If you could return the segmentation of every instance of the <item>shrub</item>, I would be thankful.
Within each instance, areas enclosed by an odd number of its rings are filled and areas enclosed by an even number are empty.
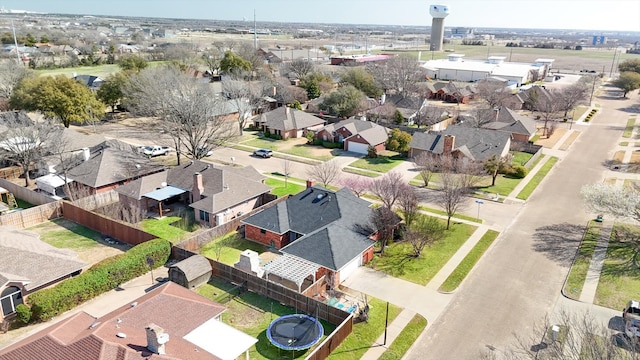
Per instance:
[[[163,239],[156,239],[137,245],[125,253],[104,260],[96,264],[86,271],[78,276],[64,281],[53,287],[32,294],[29,298],[33,321],[45,321],[103,293],[111,290],[123,283],[146,273],[149,269],[148,263],[152,263],[154,268],[161,266],[168,260],[171,250],[171,246],[169,242]]]
[[[517,178],[525,178],[528,173],[528,169],[525,167],[521,165],[516,165],[512,166],[512,176],[513,176]]]
[[[326,148],[333,149],[338,148],[342,148],[343,144],[338,142],[334,142],[322,141],[322,146]]]
[[[23,304],[20,304],[16,306],[16,316],[18,320],[24,324],[28,324],[32,316],[32,314],[31,309],[27,306]]]
[[[369,145],[367,151],[367,157],[370,158],[377,158],[378,156],[378,154],[376,150],[373,146]]]
[[[313,145],[322,145],[323,141],[322,139],[317,139],[317,138],[313,140]]]
[[[307,131],[305,135],[306,140],[307,138],[307,143],[310,144],[314,143],[314,137],[315,135],[313,131]]]

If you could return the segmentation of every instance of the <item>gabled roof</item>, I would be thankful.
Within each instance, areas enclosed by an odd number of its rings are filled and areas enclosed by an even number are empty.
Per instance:
[[[81,359],[106,360],[150,359],[165,360],[181,359],[188,360],[219,360],[216,356],[190,341],[185,339],[190,333],[225,311],[225,307],[209,300],[179,285],[169,282],[138,298],[134,303],[125,305],[104,316],[96,319],[83,311],[28,337],[0,351],[0,360],[20,360],[31,359],[54,360]],[[152,324],[161,327],[169,336],[165,355],[152,354],[147,348],[147,340],[145,328]],[[127,337],[117,337],[118,333],[123,333]],[[219,344],[222,348],[231,344]]]
[[[199,277],[208,272],[210,273],[212,270],[211,264],[207,258],[201,255],[196,254],[171,266],[170,268],[176,268],[180,270],[185,276],[187,281],[191,281]]]
[[[312,115],[299,110],[287,107],[280,107],[261,115],[261,122],[265,123],[269,128],[282,131],[299,130],[318,125],[325,124],[324,120]]]
[[[244,220],[243,223],[280,234],[291,232],[304,235],[280,250],[284,253],[290,254],[333,270],[339,270],[356,256],[375,244],[367,235],[362,233],[362,228],[370,222],[371,210],[370,203],[357,197],[347,189],[342,189],[335,192],[321,187],[312,187],[290,197],[285,201],[264,210]]]
[[[323,130],[332,133],[337,130],[344,127],[347,130],[353,135],[372,128],[381,126],[373,122],[359,119],[355,117],[349,118],[335,123],[329,124],[322,128],[317,131],[319,132]]]
[[[535,120],[529,117],[521,115],[505,106],[498,108],[498,114],[496,122],[503,124],[504,125],[495,129],[516,134],[524,134],[530,136],[536,133],[537,129]]]
[[[484,161],[494,155],[500,156],[509,142],[510,138],[510,134],[506,132],[486,129],[469,127],[458,125],[453,125],[440,132],[417,132],[413,135],[410,147],[414,149],[425,150],[439,155],[443,153],[444,135],[451,135],[455,137],[453,151],[460,151],[472,160]]]
[[[361,131],[345,139],[345,141],[353,138],[358,136],[364,139],[369,145],[374,146],[386,142],[388,139],[388,128],[373,123],[372,122],[373,126],[367,129]]]
[[[30,231],[8,226],[0,226],[0,283],[8,281],[18,281],[27,283],[24,288],[30,291],[52,282],[63,278],[82,269],[87,264],[77,259],[75,252],[56,248],[40,240],[39,235]]]
[[[79,157],[74,160],[69,160],[75,163],[69,169],[66,173],[67,176],[73,179],[77,182],[93,188],[97,188],[108,185],[113,184],[151,174],[163,170],[164,166],[152,161],[143,155],[138,153],[132,148],[127,149],[125,145],[120,144],[119,142],[110,140],[102,143],[90,149],[90,154],[89,159],[85,161]]]
[[[413,109],[411,110],[417,111],[423,106],[425,99],[417,97],[404,96],[400,94],[394,94],[390,95],[386,95],[385,102],[390,102],[394,104],[398,108]]]

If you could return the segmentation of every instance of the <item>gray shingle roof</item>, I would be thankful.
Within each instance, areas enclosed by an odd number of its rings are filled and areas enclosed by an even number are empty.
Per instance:
[[[510,143],[510,133],[499,131],[455,125],[453,125],[440,132],[435,132],[427,133],[417,132],[413,135],[410,147],[416,149],[429,151],[435,154],[442,154],[443,150],[444,135],[450,135],[455,136],[453,151],[458,150],[464,153],[473,155],[472,160],[484,161],[494,155],[501,156],[504,150]],[[463,152],[462,146],[466,147]]]
[[[269,128],[277,130],[286,131],[297,129],[299,130],[326,123],[325,121],[315,116],[296,109],[285,107],[281,107],[261,115],[261,122],[265,123]]]
[[[356,136],[360,136],[369,144],[373,146],[386,142],[388,139],[388,129],[382,126],[377,125],[373,123],[373,126],[367,129],[363,130],[358,133],[353,135],[345,140],[349,139]]]
[[[208,272],[212,271],[211,265],[207,258],[201,255],[193,255],[188,258],[177,263],[171,266],[171,268],[177,268],[181,270],[185,275],[187,281],[191,281]]]
[[[365,235],[361,233],[361,228],[369,223],[371,212],[370,203],[353,195],[348,189],[342,189],[336,192],[319,187],[312,187],[303,191],[272,207],[264,210],[244,220],[243,222],[269,231],[281,234],[291,231],[304,235],[280,250],[284,253],[288,253],[333,270],[339,270],[350,261],[375,243]]]

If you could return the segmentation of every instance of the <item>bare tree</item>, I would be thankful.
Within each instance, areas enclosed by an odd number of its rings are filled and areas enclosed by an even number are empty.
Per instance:
[[[387,90],[393,90],[403,95],[406,95],[411,93],[417,91],[417,83],[424,80],[425,70],[419,64],[417,60],[408,56],[397,56],[380,63],[373,63],[366,68],[373,76],[382,89]]]
[[[421,126],[431,126],[440,122],[443,118],[446,112],[443,108],[434,106],[425,106],[417,112],[414,122],[418,125],[418,129]]]
[[[445,234],[445,226],[440,219],[433,217],[422,215],[417,217],[411,226],[410,226],[405,238],[412,246],[413,254],[414,257],[420,257],[421,253],[426,246],[429,246],[444,238]]]
[[[545,133],[542,135],[549,137],[548,130],[548,123],[551,121],[556,121],[558,117],[561,110],[560,91],[551,91],[549,96],[543,96],[539,97],[537,102],[535,106],[535,110],[540,116],[544,123],[543,132]]]
[[[292,163],[291,159],[287,156],[285,156],[282,163],[282,175],[284,175],[285,179],[285,189],[288,185],[288,179],[292,173],[293,164]]]
[[[352,191],[357,197],[360,197],[370,188],[372,180],[371,178],[362,176],[348,176],[342,178],[339,182],[341,186],[345,187]]]
[[[0,133],[0,158],[3,158],[22,167],[26,187],[30,186],[30,181],[29,170],[38,162],[42,160],[46,155],[50,153],[50,148],[61,138],[62,128],[44,120],[36,121],[31,123],[19,121],[8,117],[4,125],[8,128],[4,132]]]
[[[437,170],[439,166],[439,157],[434,156],[427,152],[421,152],[413,158],[414,166],[419,171],[420,175],[423,180],[425,187],[428,187],[430,181]]]
[[[640,359],[640,354],[637,350],[639,343],[636,337],[630,338],[621,333],[617,333],[611,330],[592,313],[576,313],[562,308],[557,315],[547,316],[544,320],[528,329],[526,334],[515,333],[513,344],[501,351],[496,351],[480,355],[480,359],[493,359],[520,360],[525,359],[552,360],[580,360],[584,359],[603,360],[614,360],[619,359],[636,360]]]
[[[407,227],[411,227],[418,214],[418,208],[421,197],[418,191],[414,187],[407,184],[403,184],[403,189],[397,202],[404,218]]]
[[[500,107],[505,105],[506,101],[513,96],[511,89],[505,86],[503,82],[485,80],[477,83],[477,94],[487,105],[491,109]]]
[[[394,233],[396,228],[400,222],[398,215],[392,210],[385,206],[384,206],[373,209],[372,211],[370,219],[372,231],[368,233],[376,233],[376,237],[380,247],[380,254],[383,255],[387,242],[393,239]]]
[[[315,66],[313,62],[302,59],[293,59],[290,63],[282,65],[285,72],[295,75],[296,78],[300,79],[306,76],[306,75],[315,71]]]
[[[564,88],[557,92],[558,110],[564,112],[564,117],[566,120],[568,112],[574,109],[577,105],[586,100],[589,90],[587,85],[581,82],[572,85]]]
[[[406,188],[406,184],[403,179],[402,175],[398,172],[393,171],[374,179],[371,184],[370,191],[373,194],[378,197],[385,207],[392,209],[396,202],[400,197],[402,193]]]
[[[259,86],[256,82],[247,81],[236,79],[226,79],[222,81],[222,88],[225,95],[229,100],[229,102],[238,113],[238,123],[240,136],[242,135],[247,121],[251,116],[254,109],[258,108],[264,103]]]
[[[452,171],[446,171],[440,172],[441,182],[436,198],[436,202],[445,212],[447,216],[447,224],[446,229],[450,229],[450,220],[465,204],[466,195],[468,194],[469,190],[465,177]]]
[[[24,78],[31,75],[29,70],[20,64],[18,64],[14,61],[2,61],[0,64],[0,99],[6,102],[11,96],[16,85]]]
[[[159,66],[146,69],[131,77],[129,82],[122,91],[127,95],[128,106],[134,113],[159,117],[158,128],[172,137],[177,154],[177,161],[179,165],[183,148],[188,155],[194,158],[199,158],[206,155],[202,148],[212,148],[222,144],[236,133],[220,114],[221,103],[212,92],[208,84],[203,84],[174,66]]]
[[[208,69],[211,75],[218,75],[220,70],[220,62],[223,56],[224,52],[216,48],[214,48],[205,52],[202,56],[202,58]]]
[[[492,108],[487,108],[477,107],[467,112],[467,115],[461,115],[458,117],[458,121],[468,125],[475,128],[480,128],[489,123],[496,121],[496,111]]]
[[[312,167],[308,170],[307,174],[310,178],[321,182],[326,189],[331,183],[335,182],[339,178],[341,170],[337,162],[333,161],[326,161]]]

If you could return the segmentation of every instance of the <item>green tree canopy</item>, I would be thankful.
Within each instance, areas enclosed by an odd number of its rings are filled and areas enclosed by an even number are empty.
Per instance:
[[[408,152],[410,143],[412,138],[411,134],[407,132],[402,131],[396,128],[391,130],[389,137],[386,143],[386,147],[388,150],[400,152]]]
[[[353,86],[351,85],[346,85],[333,92],[328,94],[321,107],[322,110],[334,115],[342,117],[349,117],[354,115],[361,109],[361,105],[365,98],[364,94]]]
[[[640,88],[640,73],[629,71],[625,71],[627,72],[622,72],[618,78],[612,82],[613,85],[623,90],[623,96],[626,97],[627,93],[634,90]]]
[[[240,73],[244,71],[251,71],[251,63],[238,55],[231,51],[226,51],[223,58],[220,62],[220,70],[225,74]]]
[[[118,103],[123,97],[123,86],[127,83],[128,79],[124,72],[118,72],[108,77],[104,83],[100,87],[97,91],[96,95],[98,99],[104,103],[112,108],[112,113],[115,113],[115,109]]]
[[[299,86],[307,91],[307,95],[309,99],[313,99],[318,97],[324,92],[330,91],[328,90],[333,88],[333,80],[328,75],[318,72],[314,72],[308,74],[302,78],[300,80]]]
[[[382,90],[378,86],[375,81],[373,75],[368,72],[363,68],[359,67],[355,67],[348,70],[342,74],[341,78],[341,82],[345,83],[350,84],[370,97],[378,97],[382,94]]]
[[[640,59],[629,59],[622,62],[618,65],[618,68],[621,73],[624,72],[629,72],[627,71],[633,72],[640,73]]]
[[[88,119],[90,111],[94,118],[103,118],[106,106],[96,98],[89,88],[72,79],[62,75],[54,77],[47,76],[32,78],[25,78],[16,87],[10,99],[9,103],[12,108],[21,109],[29,111],[41,111],[45,116],[61,121],[64,126],[68,128],[71,123],[81,123]]]
[[[122,70],[130,70],[138,72],[148,67],[148,61],[140,56],[128,56],[123,58],[119,61],[119,65]]]

